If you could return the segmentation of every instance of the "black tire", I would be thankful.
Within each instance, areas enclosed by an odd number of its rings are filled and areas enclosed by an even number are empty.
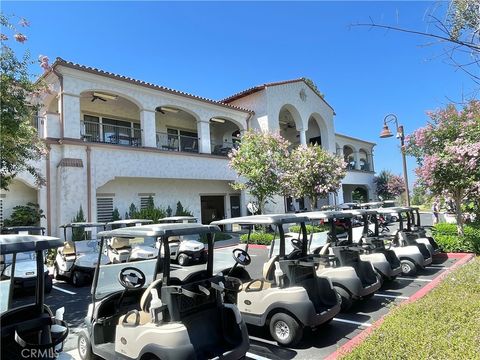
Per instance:
[[[351,307],[353,302],[351,296],[349,292],[344,289],[340,287],[334,287],[338,294],[340,295],[341,299],[341,311],[344,312],[348,311]]]
[[[45,293],[49,293],[51,292],[53,287],[53,283],[52,278],[48,275],[46,275],[45,278]]]
[[[180,266],[186,266],[188,264],[189,260],[188,256],[187,255],[182,253],[183,254],[179,254],[177,261]]]
[[[55,263],[54,265],[53,274],[54,279],[59,280],[63,279],[62,278],[62,275],[61,277],[59,269],[58,264]]]
[[[375,294],[375,292],[373,292],[369,294],[362,297],[363,300],[367,300],[372,298]]]
[[[276,313],[271,319],[269,325],[270,334],[275,341],[279,344],[285,346],[293,346],[297,344],[301,339],[303,335],[303,327],[298,323],[296,319],[289,315],[284,313]]]
[[[85,275],[78,271],[74,271],[72,275],[71,282],[72,280],[72,285],[76,287],[80,287],[84,285],[85,281]]]
[[[415,265],[412,261],[404,259],[402,259],[401,262],[402,274],[406,276],[414,276],[417,272],[416,266]]]
[[[93,360],[97,358],[94,354],[93,354],[90,340],[86,333],[83,331],[81,331],[78,336],[77,347],[79,355],[82,360]]]

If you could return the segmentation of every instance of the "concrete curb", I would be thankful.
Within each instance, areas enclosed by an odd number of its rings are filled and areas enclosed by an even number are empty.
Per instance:
[[[442,282],[443,279],[454,270],[474,258],[474,254],[468,253],[448,253],[446,257],[451,258],[460,259],[431,282],[418,291],[407,300],[400,303],[399,306],[404,306],[404,305],[415,301],[421,298],[431,291]],[[371,327],[369,327],[351,339],[323,360],[337,360],[340,356],[345,355],[353,350],[357,346],[363,342],[372,332],[382,324],[388,314],[388,313],[373,323]]]

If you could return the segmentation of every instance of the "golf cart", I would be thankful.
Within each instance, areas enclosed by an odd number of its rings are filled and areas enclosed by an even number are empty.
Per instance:
[[[204,244],[199,241],[199,236],[181,236],[170,240],[170,256],[171,260],[175,261],[181,266],[185,266],[193,262],[204,263],[207,261],[207,252]],[[174,216],[172,217],[166,217],[158,220],[158,223],[197,223],[197,218],[190,216]]]
[[[424,243],[432,254],[437,254],[441,252],[440,248],[432,236],[428,236],[427,229],[432,229],[434,226],[421,226],[421,222],[420,217],[419,208],[415,207],[409,207],[410,211],[408,217],[407,236],[411,236],[418,242]]]
[[[14,289],[30,289],[35,287],[37,274],[37,269],[36,265],[35,252],[20,252],[16,254],[16,263],[14,281]],[[2,234],[37,235],[45,235],[45,228],[36,226],[14,226],[10,227],[5,227],[1,229]],[[1,279],[9,279],[11,276],[12,253],[8,255],[0,255],[0,265]],[[43,268],[45,291],[46,293],[50,293],[53,285],[52,278],[49,273],[47,266],[45,264]]]
[[[283,215],[257,215],[219,220],[211,223],[218,225],[231,225],[236,224],[249,227],[248,239],[255,225],[273,226],[278,235],[279,245],[279,254],[271,257],[263,266],[263,277],[259,279],[252,279],[245,268],[252,261],[247,251],[238,248],[233,250],[233,257],[236,263],[233,267],[223,271],[227,276],[227,288],[234,290],[226,296],[227,301],[236,303],[246,323],[258,326],[268,326],[272,337],[277,343],[287,346],[293,346],[301,340],[304,327],[314,328],[331,320],[340,310],[340,300],[331,283],[326,277],[315,275],[315,269],[316,265],[313,258],[307,254],[306,247],[302,247],[300,253],[292,259],[285,251],[285,240],[284,227],[288,224],[300,224],[306,245],[306,230],[305,223],[307,219],[293,214]]]
[[[341,307],[342,311],[347,311],[355,300],[367,299],[373,296],[375,292],[382,286],[380,275],[376,272],[371,262],[362,260],[360,256],[361,250],[356,246],[352,246],[352,237],[351,224],[346,231],[338,235],[337,230],[344,230],[336,225],[337,221],[341,220],[345,223],[351,222],[352,214],[346,212],[332,211],[317,211],[303,213],[302,216],[306,216],[311,222],[322,222],[329,225],[330,229],[327,238],[327,243],[314,249],[309,243],[308,246],[311,253],[317,255],[325,261],[318,267],[316,272],[318,276],[328,277],[339,294],[342,300]]]
[[[68,334],[68,326],[63,320],[64,308],[59,308],[54,316],[48,305],[44,303],[45,297],[44,293],[45,277],[37,275],[35,287],[35,299],[34,303],[16,306],[12,302],[14,287],[14,283],[9,279],[1,279],[0,284],[0,293],[1,359],[23,359],[27,358],[46,359],[55,359],[62,348],[63,342]],[[11,256],[12,260],[11,267],[14,274],[17,263],[16,258],[18,254],[29,252],[35,252],[36,272],[41,274],[44,270],[44,252],[57,248],[63,244],[59,238],[37,235],[11,235],[0,235],[0,255],[4,257]]]
[[[129,246],[124,239],[116,238],[112,238],[107,243],[107,255],[110,261],[111,262],[116,263],[130,261],[138,261],[155,258],[158,256],[158,250],[156,247],[156,239],[154,238],[146,239],[142,245],[137,245]],[[123,220],[119,220],[107,223],[107,226],[110,226],[112,230],[119,228],[135,226],[140,226],[153,223],[153,220],[143,219],[127,219]]]
[[[204,235],[207,239],[209,252],[207,264],[201,269],[189,273],[172,268],[170,258],[161,256],[161,252],[157,258],[138,262],[103,265],[98,261],[92,286],[92,300],[84,322],[86,327],[78,333],[78,351],[82,360],[89,359],[99,356],[105,359],[203,359],[211,358],[226,359],[239,359],[244,357],[249,347],[247,329],[236,306],[223,303],[225,277],[212,274],[213,265],[214,233],[220,231],[217,226],[194,224],[156,224],[137,227],[127,227],[99,233],[101,237],[100,250],[104,248],[108,238],[120,237],[129,241],[131,245],[141,245],[146,238],[154,237],[164,249],[164,253],[169,253],[169,238],[187,235]]]
[[[352,239],[353,243],[360,247],[363,251],[360,255],[360,259],[366,261],[370,261],[373,265],[376,271],[382,276],[383,280],[393,280],[402,272],[400,260],[392,249],[386,249],[383,240],[378,239],[379,233],[379,228],[376,210],[357,209],[346,211],[356,217],[362,219],[363,226],[352,227]]]
[[[406,212],[406,209],[397,207],[399,208],[381,208],[376,210],[379,216],[389,214],[393,211],[397,214],[399,227],[392,236],[388,235],[383,235],[379,238],[389,241],[389,245],[386,247],[392,249],[400,260],[401,261],[402,273],[409,276],[414,276],[419,268],[421,270],[432,263],[432,256],[426,245],[420,242],[416,242],[415,240],[409,239],[404,231],[403,221],[404,219],[402,215]]]
[[[80,222],[65,224],[60,226],[64,231],[64,237],[65,241],[64,246],[58,249],[54,265],[54,279],[65,279],[72,282],[74,286],[79,287],[83,286],[91,281],[93,277],[94,271],[98,261],[104,264],[109,262],[108,257],[104,254],[99,255],[98,241],[95,239],[87,239],[87,236],[93,237],[93,230],[99,229],[105,229],[106,223],[93,223]],[[79,232],[84,240],[73,241],[74,232]],[[69,241],[67,235],[67,229],[70,229],[71,236]]]
[[[376,202],[371,202],[361,203],[360,206],[363,209],[374,209],[382,207],[383,203],[378,201]]]

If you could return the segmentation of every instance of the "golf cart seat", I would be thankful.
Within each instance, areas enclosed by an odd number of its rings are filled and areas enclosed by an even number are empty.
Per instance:
[[[149,312],[150,308],[150,303],[152,299],[151,290],[155,288],[158,290],[162,287],[162,279],[157,279],[150,284],[144,291],[140,300],[140,311],[131,311],[119,317],[118,325],[123,325],[128,324],[127,326],[139,325],[143,325],[147,323],[153,321]],[[138,323],[137,320],[137,313],[138,315]]]
[[[275,256],[271,257],[268,262],[265,263],[263,267],[263,278],[268,281],[274,281],[275,262],[279,261],[279,254]]]
[[[76,253],[75,250],[75,246],[72,241],[66,241],[64,244],[62,252],[65,257],[75,257]]]
[[[118,254],[121,254],[130,253],[131,249],[128,238],[114,237],[113,237],[111,241],[110,247],[115,250]]]

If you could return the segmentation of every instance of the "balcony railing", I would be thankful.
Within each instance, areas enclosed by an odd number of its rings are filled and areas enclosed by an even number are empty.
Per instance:
[[[198,138],[184,135],[179,135],[160,132],[156,133],[157,148],[163,150],[170,151],[185,152],[189,152],[198,153]]]
[[[83,124],[83,128],[82,139],[87,142],[94,142],[114,144],[130,146],[141,146],[141,130],[138,128],[127,127],[107,124],[103,124],[94,122],[84,121]]]
[[[214,155],[228,156],[228,154],[232,149],[237,147],[239,143],[240,142],[234,142],[236,143],[231,142],[227,142],[219,143],[212,142],[211,145],[211,153]]]

